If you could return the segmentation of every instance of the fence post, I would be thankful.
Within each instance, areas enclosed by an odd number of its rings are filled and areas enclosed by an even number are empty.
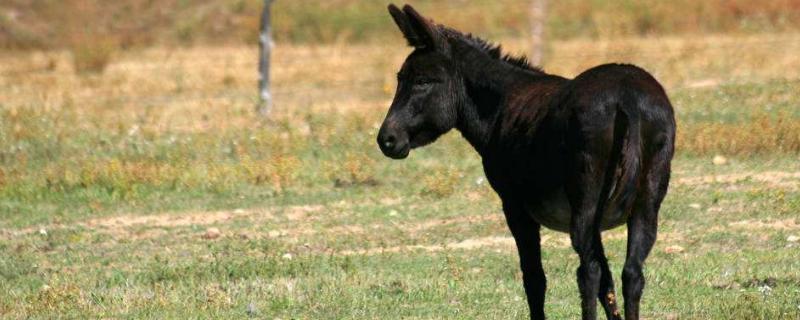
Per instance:
[[[261,18],[259,41],[260,48],[259,57],[259,94],[260,100],[256,110],[260,115],[264,116],[268,115],[272,107],[272,96],[270,92],[270,62],[271,50],[273,46],[271,35],[271,6],[274,0],[264,0],[264,6],[262,11]]]
[[[530,10],[531,44],[532,46],[531,51],[530,62],[535,65],[540,66],[543,60],[544,48],[544,26],[546,22],[546,13],[547,0],[531,0]]]

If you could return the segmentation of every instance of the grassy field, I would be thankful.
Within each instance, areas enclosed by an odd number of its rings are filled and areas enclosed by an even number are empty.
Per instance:
[[[440,318],[472,319],[525,318],[526,309],[514,245],[504,225],[497,198],[484,182],[478,157],[456,132],[400,163],[382,158],[373,139],[394,91],[394,74],[407,51],[399,41],[380,45],[281,45],[274,56],[276,111],[268,122],[255,118],[255,48],[249,47],[138,50],[116,54],[103,74],[76,75],[67,52],[0,53],[0,318],[220,318],[243,317],[291,319]],[[679,137],[672,189],[664,204],[659,240],[649,261],[643,311],[648,319],[797,319],[800,315],[799,221],[800,199],[800,61],[800,34],[767,34],[730,36],[623,38],[613,41],[577,40],[553,42],[544,69],[570,77],[591,65],[609,61],[634,62],[653,72],[666,86],[678,113]],[[545,268],[549,277],[548,312],[554,320],[579,316],[575,271],[577,261],[564,234],[544,232]],[[614,273],[619,275],[624,255],[624,229],[604,234]],[[503,40],[512,53],[524,50],[525,43]],[[726,165],[714,165],[710,159],[718,154],[729,158]]]

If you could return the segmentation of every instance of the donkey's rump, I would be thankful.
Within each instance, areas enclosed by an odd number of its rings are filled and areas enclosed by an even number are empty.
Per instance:
[[[601,230],[610,229],[626,222],[636,197],[639,180],[644,176],[642,159],[648,157],[646,148],[666,143],[674,132],[674,126],[671,106],[661,85],[647,72],[637,66],[621,64],[606,64],[587,70],[564,86],[560,99],[555,108],[561,111],[564,131],[566,156],[565,176],[582,174],[586,171],[597,171],[594,175],[603,179],[597,208]],[[545,207],[555,207],[551,204]],[[658,130],[665,132],[652,132]],[[554,196],[551,201],[556,201]]]

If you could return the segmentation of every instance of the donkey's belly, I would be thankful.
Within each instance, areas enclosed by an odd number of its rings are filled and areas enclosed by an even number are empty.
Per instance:
[[[566,194],[563,190],[559,190],[550,195],[526,203],[526,209],[533,219],[542,225],[550,229],[563,232],[569,232],[572,214],[571,207],[567,198]],[[618,226],[626,222],[627,215],[615,212],[613,213],[606,213],[601,219],[600,230],[607,230]]]
[[[526,209],[533,219],[540,224],[550,229],[565,232],[569,232],[569,228],[571,219],[571,207],[567,199],[566,195],[563,191],[559,191],[552,194],[526,203]]]

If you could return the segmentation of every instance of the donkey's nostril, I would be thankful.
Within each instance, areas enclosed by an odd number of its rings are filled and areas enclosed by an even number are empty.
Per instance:
[[[386,148],[393,148],[396,144],[396,139],[393,135],[389,135],[384,138],[383,145]]]
[[[410,149],[407,138],[407,137],[403,131],[397,132],[383,128],[378,136],[377,142],[384,155],[393,159],[404,159],[408,154]]]

